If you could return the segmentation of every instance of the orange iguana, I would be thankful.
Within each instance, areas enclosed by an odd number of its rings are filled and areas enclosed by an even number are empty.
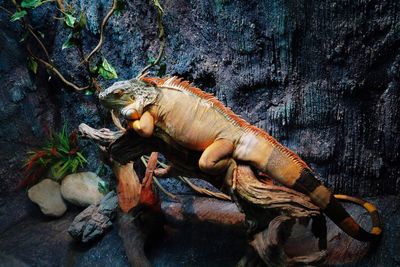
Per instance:
[[[226,173],[226,182],[234,188],[236,161],[245,162],[282,184],[308,195],[312,201],[316,205],[336,224],[345,232],[354,238],[363,241],[373,241],[379,238],[382,231],[378,225],[379,220],[377,211],[366,203],[365,208],[372,214],[373,227],[370,233],[365,231],[347,212],[335,198],[331,192],[317,179],[310,167],[293,152],[278,142],[264,131],[250,124],[236,115],[213,96],[194,87],[187,82],[175,77],[169,78],[156,78],[140,77],[140,78],[115,83],[99,94],[99,99],[104,106],[120,113],[129,121],[128,126],[144,137],[150,137],[153,133],[154,127],[160,128],[180,145],[189,149],[202,152],[199,162],[200,169],[205,173],[216,174]]]

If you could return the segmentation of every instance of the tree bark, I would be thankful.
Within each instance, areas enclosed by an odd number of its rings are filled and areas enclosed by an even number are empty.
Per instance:
[[[237,204],[246,215],[245,220],[248,226],[249,237],[253,239],[251,243],[265,263],[278,265],[283,264],[312,263],[323,260],[326,256],[326,227],[319,228],[325,230],[317,236],[320,240],[320,253],[314,253],[300,257],[289,257],[284,253],[283,245],[291,232],[291,227],[281,228],[289,220],[290,225],[294,224],[296,218],[315,219],[324,226],[326,221],[318,219],[322,216],[317,206],[313,205],[307,196],[290,189],[274,185],[258,179],[247,165],[238,165],[236,180],[232,183],[236,186],[227,191],[233,192],[233,198]],[[111,160],[116,156],[126,164],[129,160],[135,160],[142,154],[137,152],[164,150],[168,160],[168,155],[174,155],[172,164],[176,165],[176,160],[184,161],[179,163],[185,166],[192,164],[197,164],[199,155],[168,141],[164,143],[165,137],[159,137],[144,138],[137,135],[127,135],[119,136],[102,129],[108,139],[111,136],[117,136],[117,140],[112,140],[109,147],[105,151],[109,153]],[[227,209],[222,208],[221,203],[214,204],[212,200],[202,200],[195,197],[192,201],[191,210],[194,210],[196,221],[208,220],[213,222],[231,225],[238,224],[242,219],[231,206]],[[165,207],[166,215],[174,217],[178,220],[184,220],[186,211],[180,205],[170,205]],[[81,124],[80,131],[84,136],[95,136],[97,141],[101,138],[102,132]],[[138,236],[139,252],[145,237],[134,230],[134,237]],[[278,249],[281,256],[275,258],[270,256]],[[223,220],[217,211],[221,209],[225,210]],[[178,153],[183,153],[187,157],[179,157]],[[126,245],[131,248],[130,243]],[[124,228],[127,223],[123,223]],[[131,256],[136,259],[136,255]]]

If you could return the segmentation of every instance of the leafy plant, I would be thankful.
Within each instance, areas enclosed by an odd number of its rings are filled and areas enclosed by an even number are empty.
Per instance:
[[[19,20],[25,16],[26,14],[27,16],[27,12],[24,10],[22,10],[22,11],[14,13],[11,17],[10,21],[13,22]]]
[[[120,16],[122,12],[125,8],[125,6],[126,4],[124,0],[117,0],[115,11],[114,10],[115,15]]]
[[[159,68],[157,72],[157,76],[159,77],[163,77],[165,76],[167,67],[166,62],[165,64],[164,62],[160,64],[159,67]]]
[[[21,7],[25,8],[29,8],[33,9],[38,7],[43,4],[47,2],[49,2],[49,0],[23,0],[21,3]]]
[[[45,58],[42,57],[30,49],[31,45],[27,44],[27,49],[30,55],[28,62],[29,69],[35,74],[39,72],[38,65],[43,65],[47,69],[49,80],[55,75],[66,85],[76,91],[80,91],[87,95],[93,94],[93,92],[102,90],[97,80],[99,75],[106,79],[113,79],[118,78],[117,72],[114,68],[104,57],[99,60],[97,64],[92,61],[94,55],[98,53],[103,45],[105,39],[105,35],[104,31],[109,20],[113,13],[118,16],[123,12],[127,4],[127,0],[112,0],[112,5],[110,9],[104,17],[100,25],[100,37],[96,46],[86,55],[84,55],[82,33],[82,31],[87,24],[87,17],[84,11],[76,9],[75,1],[53,0],[21,0],[12,2],[16,8],[14,12],[0,6],[2,10],[9,14],[11,22],[17,22],[21,23],[26,31],[19,42],[27,42],[34,40],[37,44]],[[56,19],[61,19],[65,28],[69,31],[66,39],[62,45],[61,50],[67,49],[76,46],[82,56],[81,64],[84,64],[88,73],[88,81],[86,86],[80,86],[69,80],[62,74],[52,60],[46,47],[44,35],[28,22],[31,11],[45,4],[47,3],[56,5],[56,12],[62,13],[62,17],[56,16],[52,16]],[[151,0],[157,12],[157,21],[159,28],[160,49],[157,58],[151,60],[151,63],[142,70],[139,76],[154,66],[159,65],[157,76],[164,76],[166,72],[166,63],[160,63],[164,53],[165,41],[165,34],[162,19],[164,11],[159,0]]]
[[[72,14],[66,13],[65,14],[65,18],[64,20],[66,25],[71,28],[74,28],[74,25],[77,20],[76,17],[75,18]]]
[[[68,133],[65,124],[61,131],[50,135],[45,145],[41,149],[28,152],[29,156],[24,166],[24,179],[19,183],[18,188],[30,186],[37,182],[40,177],[46,174],[46,172],[50,171],[53,180],[58,181],[68,174],[76,172],[78,168],[83,166],[87,161],[80,151],[78,145],[78,137],[76,132]]]
[[[69,28],[72,28],[72,31],[68,36],[66,40],[63,44],[62,46],[62,50],[66,49],[78,44],[81,40],[81,30],[86,26],[87,22],[87,18],[85,12],[81,12],[79,18],[74,17],[72,13],[64,13],[65,17],[64,16],[64,21],[65,25]]]
[[[99,181],[98,184],[98,191],[104,195],[105,195],[110,191],[109,186],[109,184],[107,182],[103,181]]]
[[[28,66],[31,71],[35,74],[37,74],[38,64],[36,60],[31,56],[29,56],[28,59]]]
[[[105,79],[114,79],[118,77],[118,76],[115,69],[114,68],[103,56],[102,58],[98,63],[97,65],[92,68],[92,72],[100,75]]]
[[[69,48],[75,45],[76,45],[79,40],[76,35],[75,33],[71,32],[68,36],[66,40],[63,44],[62,46],[62,50]]]

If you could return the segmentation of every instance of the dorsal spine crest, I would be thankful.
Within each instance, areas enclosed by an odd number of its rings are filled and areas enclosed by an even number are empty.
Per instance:
[[[215,109],[221,114],[231,123],[236,126],[241,128],[244,132],[253,134],[261,137],[271,143],[274,147],[294,161],[295,163],[304,168],[310,169],[305,162],[296,154],[283,146],[275,139],[264,131],[257,127],[250,124],[246,121],[236,114],[232,112],[232,110],[224,105],[213,95],[191,85],[191,83],[175,76],[174,77],[168,78],[143,77],[141,80],[154,86],[159,89],[163,88],[168,89],[180,91],[200,98],[206,101]]]

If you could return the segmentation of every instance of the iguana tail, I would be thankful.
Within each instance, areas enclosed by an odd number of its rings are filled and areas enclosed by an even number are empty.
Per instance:
[[[293,152],[279,143],[267,134],[261,132],[260,135],[266,139],[269,145],[259,145],[254,148],[263,155],[262,163],[254,166],[275,180],[285,185],[309,196],[312,202],[316,205],[340,228],[346,233],[355,239],[366,242],[371,241],[375,241],[380,237],[381,233],[380,223],[376,209],[373,205],[359,200],[356,202],[369,210],[373,221],[373,227],[371,232],[365,231],[350,215],[338,201],[327,187],[318,180],[313,172],[301,158]],[[347,197],[341,199],[355,202],[354,198]],[[266,151],[262,152],[260,150],[266,148]]]
[[[320,207],[324,214],[325,214],[341,229],[350,236],[360,241],[367,242],[375,242],[380,238],[382,230],[381,227],[378,213],[376,207],[373,205],[360,199],[343,195],[334,195],[316,178],[309,168],[304,168],[300,176],[294,183],[293,188],[308,195],[314,203]],[[356,203],[364,207],[369,213],[372,219],[373,229],[369,232],[365,231],[351,216],[339,202],[338,199]]]
[[[372,238],[376,238],[381,236],[382,230],[382,223],[377,209],[376,206],[371,203],[359,198],[346,195],[342,194],[335,194],[334,197],[339,200],[341,201],[353,203],[363,207],[368,213],[371,219],[372,224],[372,228],[370,233],[366,232],[367,235],[372,235]],[[363,230],[362,227],[361,230]]]
[[[306,194],[310,197],[313,203],[320,207],[323,213],[327,215],[337,226],[350,236],[360,241],[367,242],[374,242],[379,239],[382,231],[381,229],[380,222],[377,210],[374,205],[371,204],[360,199],[342,195],[337,195],[337,197],[331,193],[329,189],[324,186],[314,175],[309,168],[301,170],[301,174],[292,186],[296,190]],[[339,202],[338,199],[356,203],[362,205],[369,213],[372,219],[373,227],[370,232],[365,231],[351,216]]]

